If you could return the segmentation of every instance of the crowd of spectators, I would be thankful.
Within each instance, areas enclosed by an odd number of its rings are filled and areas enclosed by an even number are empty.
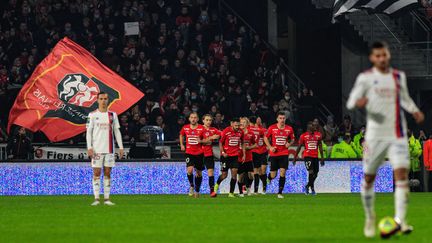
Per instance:
[[[8,112],[19,90],[31,74],[36,66],[62,37],[68,37],[81,45],[92,53],[103,63],[126,79],[146,94],[144,98],[121,117],[122,132],[125,140],[138,137],[140,128],[147,125],[160,126],[165,133],[165,140],[176,140],[180,128],[187,120],[188,115],[194,111],[200,114],[211,113],[215,118],[215,127],[223,128],[231,117],[258,115],[268,124],[274,121],[274,114],[281,110],[286,112],[289,122],[295,126],[313,117],[316,102],[311,91],[306,89],[299,94],[292,94],[277,57],[269,50],[259,35],[253,34],[231,14],[221,14],[214,1],[200,0],[134,0],[117,1],[107,0],[58,0],[24,1],[10,0],[2,6],[0,25],[0,100],[2,104],[0,114],[0,123],[4,132]],[[124,22],[139,22],[139,35],[124,36]],[[300,117],[297,111],[302,108],[310,110],[308,117]],[[40,134],[35,134],[35,140],[45,140]],[[0,139],[4,139],[5,134],[0,131]]]

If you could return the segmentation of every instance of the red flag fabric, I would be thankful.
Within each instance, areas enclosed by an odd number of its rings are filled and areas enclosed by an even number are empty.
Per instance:
[[[117,74],[105,66],[86,50],[68,38],[65,38],[58,42],[49,55],[38,65],[33,73],[21,89],[9,114],[8,129],[14,124],[24,127],[34,132],[40,130],[44,132],[51,142],[62,141],[85,131],[87,115],[98,107],[97,102],[97,93],[106,92],[109,97],[109,109],[119,114],[125,111],[142,98],[144,94]]]

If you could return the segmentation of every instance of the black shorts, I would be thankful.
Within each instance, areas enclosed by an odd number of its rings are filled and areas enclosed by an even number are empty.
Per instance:
[[[222,172],[226,172],[230,169],[240,168],[239,167],[238,156],[233,156],[223,157],[222,155],[221,160],[221,170]]]
[[[256,168],[261,168],[262,165],[267,165],[267,153],[260,154],[254,153],[252,154],[253,158],[253,167]]]
[[[205,156],[204,159],[204,164],[207,170],[210,169],[214,169],[215,165],[214,158],[213,156]]]
[[[287,169],[288,167],[288,156],[286,155],[282,156],[270,156],[269,158],[270,164],[271,162],[270,171],[276,171],[281,168]]]
[[[243,163],[239,163],[238,175],[239,174],[240,174],[248,172],[253,172],[253,163],[251,162],[245,162]]]
[[[204,169],[203,156],[202,154],[198,155],[185,154],[186,164],[187,167],[192,166],[194,166],[195,169],[198,170],[202,171]]]
[[[312,170],[313,172],[318,173],[319,171],[319,160],[318,158],[306,157],[304,159],[305,166],[308,171]]]

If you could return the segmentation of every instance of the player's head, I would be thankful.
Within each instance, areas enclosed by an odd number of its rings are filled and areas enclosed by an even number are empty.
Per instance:
[[[191,112],[193,113],[190,113],[189,117],[189,121],[191,125],[196,125],[198,122],[198,114],[195,112]]]
[[[278,124],[280,125],[285,124],[286,118],[285,112],[280,111],[277,113],[277,117],[276,119]]]
[[[312,121],[310,121],[309,123],[308,121],[307,127],[307,131],[310,132],[314,132],[316,129],[316,127]]]
[[[253,116],[249,117],[249,122],[253,125],[255,125],[257,121],[257,117],[256,116]]]
[[[97,100],[99,108],[106,109],[108,105],[108,94],[104,92],[99,92],[97,96]]]
[[[264,125],[262,123],[262,119],[259,117],[257,117],[255,124],[255,125],[260,126]]]
[[[231,127],[235,130],[237,131],[240,127],[240,122],[239,118],[233,118],[231,121]]]
[[[202,119],[204,126],[209,127],[211,126],[213,118],[210,114],[207,114],[203,115]]]
[[[371,46],[369,52],[369,59],[373,66],[379,69],[383,70],[387,69],[390,65],[391,54],[390,53],[387,43],[379,41],[380,42],[374,42]]]
[[[245,129],[249,126],[250,122],[249,124],[249,119],[246,117],[241,117],[240,120],[240,127],[241,129]]]

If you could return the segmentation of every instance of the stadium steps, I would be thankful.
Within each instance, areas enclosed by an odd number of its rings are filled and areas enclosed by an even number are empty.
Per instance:
[[[380,14],[369,15],[366,11],[358,11],[345,15],[345,17],[364,41],[370,44],[376,40],[385,40],[389,45],[392,50],[393,63],[396,67],[405,71],[408,76],[418,76],[427,75],[426,54],[406,44],[409,42],[409,36],[399,27],[396,24],[391,18],[386,15]]]

